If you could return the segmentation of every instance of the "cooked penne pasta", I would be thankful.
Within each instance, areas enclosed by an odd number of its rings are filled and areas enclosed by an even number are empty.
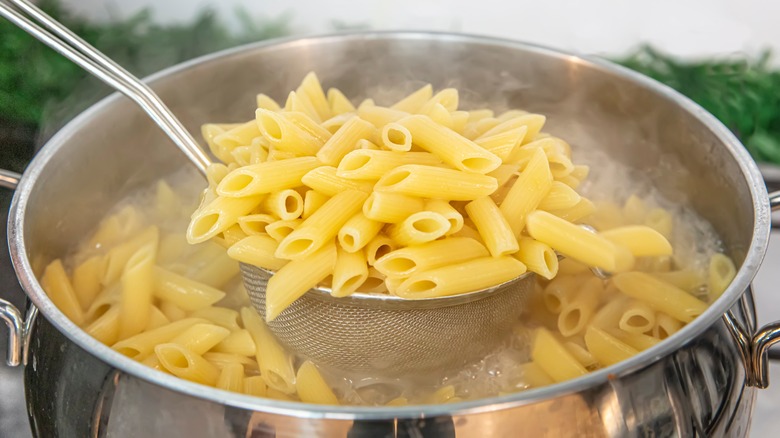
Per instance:
[[[367,245],[381,230],[384,224],[381,222],[370,219],[362,212],[358,212],[349,219],[339,230],[337,236],[339,244],[346,252],[357,252]],[[369,197],[363,207],[364,208],[371,198]]]
[[[76,294],[65,271],[60,259],[57,259],[47,266],[41,279],[41,284],[43,288],[48,294],[52,301],[63,314],[76,324],[80,325],[84,323],[85,319],[84,312],[80,305]]]
[[[627,306],[623,313],[618,323],[618,328],[627,333],[641,334],[650,331],[655,325],[655,311],[644,303],[637,301],[631,301]]]
[[[495,178],[475,173],[468,173],[456,170],[423,165],[403,165],[392,170],[379,179],[374,188],[378,192],[385,192],[396,193],[425,198],[433,198],[468,201],[490,195],[497,187],[497,182]]]
[[[527,215],[533,211],[547,194],[552,184],[552,178],[546,156],[543,151],[537,150],[518,178],[511,186],[499,208],[501,212],[509,223],[515,236],[519,236],[525,227]]]
[[[558,255],[547,245],[531,238],[521,237],[518,243],[518,251],[513,255],[526,266],[528,270],[537,274],[549,280],[553,278],[557,275],[559,267]]]
[[[320,139],[312,135],[304,129],[279,113],[260,108],[256,110],[256,126],[259,126],[259,131],[272,147],[277,150],[305,155],[314,155],[324,143]],[[308,112],[307,115],[312,116]]]
[[[640,272],[628,272],[614,276],[612,282],[622,293],[646,303],[658,311],[663,312],[683,322],[689,322],[706,310],[707,304],[684,291],[670,284],[664,282],[648,274]]]
[[[601,280],[595,277],[588,280],[578,288],[577,293],[569,295],[566,304],[562,306],[558,318],[558,322],[557,326],[560,334],[566,337],[570,337],[582,332],[593,317],[596,309],[598,307],[603,288]]]
[[[238,218],[245,215],[259,205],[262,199],[261,195],[242,198],[218,197],[207,205],[195,212],[187,230],[187,238],[189,243],[202,243],[222,232],[238,222]]]
[[[193,311],[208,307],[219,301],[225,296],[224,292],[207,285],[182,276],[181,276],[158,266],[154,268],[154,295],[159,299],[170,302],[188,311]]]
[[[295,260],[303,258],[313,253],[324,245],[333,240],[342,226],[354,215],[360,210],[367,197],[366,193],[355,190],[350,190],[339,193],[328,200],[325,204],[280,242],[275,253],[278,258]]]
[[[451,237],[445,239],[432,241],[424,244],[401,248],[389,252],[377,260],[373,265],[377,270],[388,277],[407,277],[417,272],[424,271],[443,266],[455,264],[476,258],[489,256],[487,249],[480,243],[473,239],[462,237]]]
[[[433,88],[429,83],[405,97],[391,106],[392,109],[412,113],[416,113],[424,104],[430,100],[433,94]]]
[[[407,152],[411,150],[412,146],[412,135],[408,128],[398,123],[387,123],[382,129],[380,135],[380,139],[382,146],[391,151],[400,152]]]
[[[327,99],[333,115],[337,115],[342,114],[355,112],[357,110],[354,106],[344,94],[339,90],[335,88],[330,88],[327,93]]]
[[[154,349],[155,353],[163,368],[175,376],[198,383],[214,386],[219,378],[220,371],[201,356],[196,354],[177,344],[159,344]]]
[[[346,190],[359,190],[367,193],[371,191],[372,187],[372,183],[368,182],[351,180],[337,175],[337,168],[330,166],[321,166],[305,174],[302,180],[304,185],[329,197],[333,197],[337,194]]]
[[[501,159],[497,156],[464,137],[451,130],[438,124],[430,118],[425,116],[410,116],[399,121],[398,124],[407,129],[411,135],[411,141],[415,144],[439,157],[444,162],[459,170],[481,174],[484,174],[496,169],[501,163]]]
[[[265,194],[301,186],[304,175],[322,165],[315,157],[298,157],[279,161],[267,162],[241,167],[229,173],[218,185],[217,192],[220,196],[242,198],[260,194]]]
[[[385,235],[379,234],[366,245],[365,250],[368,264],[373,267],[377,260],[392,251],[398,248],[398,244],[396,242]]]
[[[153,303],[152,301],[154,289],[154,268],[157,244],[143,246],[131,256],[127,263],[121,278],[119,336],[123,339],[143,331],[149,322]]]
[[[472,291],[478,291],[513,279],[525,273],[526,269],[522,263],[511,257],[504,256],[499,258],[489,257],[477,258],[456,264],[424,271],[414,274],[402,283],[395,292],[399,296],[410,299],[417,299],[451,295]]]
[[[169,343],[178,344],[194,354],[201,355],[207,352],[230,335],[230,330],[223,327],[207,323],[199,323],[191,326],[170,340]]]
[[[397,223],[401,222],[411,215],[424,209],[425,204],[424,200],[418,197],[404,195],[396,193],[380,192],[372,192],[362,206],[362,211],[366,218],[379,222],[388,223]]]
[[[341,162],[345,155],[356,148],[357,140],[366,139],[371,139],[375,137],[376,127],[356,116],[354,116],[343,124],[323,146],[316,152],[316,156],[322,163],[332,166],[337,166]]]
[[[392,225],[387,228],[387,235],[396,242],[403,246],[417,245],[435,240],[445,235],[449,229],[450,225],[449,221],[443,216],[437,213],[428,211],[420,211],[410,215],[400,223]]]
[[[657,256],[666,256],[672,254],[672,247],[668,240],[661,234],[648,226],[634,226],[626,226],[610,229],[599,234],[605,238],[616,244],[628,248],[634,256],[638,257]]]
[[[295,372],[293,368],[292,358],[279,344],[262,319],[252,308],[241,308],[241,316],[244,326],[250,333],[255,343],[258,353],[256,357],[260,370],[261,375],[267,386],[285,394],[291,394],[295,392]]]
[[[292,220],[301,216],[303,212],[304,201],[301,195],[293,189],[287,189],[272,193],[265,197],[262,205],[268,213],[282,220]]]
[[[281,268],[269,279],[266,292],[266,320],[271,321],[302,295],[333,273],[336,256],[336,249],[332,239],[315,250],[295,259]]]
[[[427,152],[410,152],[401,154],[393,151],[362,149],[358,149],[350,152],[339,162],[337,170],[337,175],[344,178],[360,180],[378,180],[389,171],[402,165],[409,164],[415,164],[434,165],[441,162],[436,156]]]
[[[213,347],[210,351],[221,353],[232,354],[243,356],[255,356],[257,352],[255,343],[249,331],[244,329],[240,329],[232,332]]]
[[[146,357],[154,351],[155,346],[166,343],[188,328],[196,324],[206,322],[205,320],[197,318],[189,318],[176,321],[156,329],[143,332],[129,338],[120,341],[112,345],[111,348],[128,357],[138,360]]]
[[[303,219],[307,219],[309,217],[325,203],[330,197],[314,190],[306,190],[303,200],[303,208],[301,216]]]
[[[708,288],[710,301],[713,301],[722,295],[736,275],[736,269],[732,260],[724,254],[716,253],[711,257],[708,272]]]
[[[555,338],[551,332],[544,328],[540,328],[535,331],[532,343],[531,355],[533,362],[539,366],[545,375],[549,376],[554,382],[560,382],[578,377],[587,373],[587,371],[567,349],[559,342]]]
[[[201,318],[215,324],[234,332],[241,329],[238,323],[239,313],[235,310],[223,307],[208,307],[192,312],[190,316],[194,318]]]
[[[490,197],[481,197],[469,203],[465,206],[467,214],[474,223],[481,236],[483,241],[493,257],[498,257],[515,253],[519,250],[518,242],[509,224],[497,205],[493,201]]]
[[[296,219],[292,220],[279,220],[267,225],[265,229],[266,233],[273,239],[280,242],[296,229],[303,223],[303,219]]]
[[[350,295],[356,291],[365,282],[368,277],[368,270],[367,261],[365,255],[362,251],[352,252],[347,252],[339,247],[337,250],[337,256],[333,272],[333,279],[331,289],[331,294],[336,297],[342,297]]]
[[[296,390],[299,397],[304,403],[311,403],[333,405],[338,405],[339,401],[319,372],[314,364],[310,361],[305,361],[299,368],[296,375]]]
[[[563,210],[572,208],[578,204],[583,198],[572,188],[558,181],[553,181],[547,194],[540,202],[538,206],[539,209],[547,211]]]
[[[629,346],[600,329],[592,326],[589,326],[585,333],[585,342],[589,352],[603,365],[607,366],[615,364],[637,354],[637,350]]]
[[[275,253],[278,246],[278,242],[269,236],[255,235],[257,236],[249,236],[236,243],[229,248],[227,254],[235,260],[272,271],[277,271],[289,261],[275,256]]]

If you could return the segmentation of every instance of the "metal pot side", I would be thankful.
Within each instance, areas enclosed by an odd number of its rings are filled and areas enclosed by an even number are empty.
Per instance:
[[[459,35],[424,33],[356,33],[250,45],[192,61],[154,75],[150,83],[192,132],[206,121],[229,122],[245,119],[258,91],[280,100],[309,70],[315,70],[324,84],[341,88],[348,97],[397,96],[426,82],[460,88],[463,107],[487,104],[494,108],[522,108],[548,115],[547,130],[571,142],[579,150],[597,147],[649,177],[664,196],[687,203],[714,225],[740,270],[731,287],[701,317],[659,345],[624,362],[573,381],[501,397],[449,405],[396,408],[327,407],[252,398],[181,381],[129,360],[86,335],[59,312],[38,285],[34,275],[55,256],[64,253],[95,225],[114,202],[140,186],[189,164],[140,111],[120,95],[108,98],[73,120],[46,145],[22,178],[12,208],[9,234],[12,256],[20,281],[41,314],[31,331],[26,376],[31,422],[40,436],[301,436],[456,436],[512,436],[521,431],[529,436],[675,436],[746,435],[757,376],[744,363],[755,355],[749,339],[755,331],[755,315],[749,285],[765,253],[769,230],[769,207],[766,191],[755,164],[730,132],[697,105],[662,85],[606,62],[509,41]],[[741,333],[748,344],[734,342]]]

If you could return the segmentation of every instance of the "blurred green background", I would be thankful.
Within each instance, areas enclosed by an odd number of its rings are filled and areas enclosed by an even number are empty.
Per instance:
[[[4,20],[0,20],[0,145],[0,165],[20,172],[34,153],[35,145],[40,144],[68,120],[111,91],[67,60]],[[751,58],[737,57],[691,61],[672,58],[649,47],[641,47],[632,54],[616,61],[669,85],[690,97],[716,116],[738,136],[757,161],[780,164],[780,72],[770,66],[770,53]],[[244,43],[292,34],[289,22],[285,17],[269,20],[253,19],[246,11],[236,10],[235,17],[240,25],[229,30],[212,10],[204,10],[191,22],[173,25],[156,24],[149,12],[145,11],[126,19],[100,24],[87,22],[70,14],[55,0],[43,0],[39,6],[135,74],[143,76],[194,57]],[[344,24],[334,23],[333,29],[348,27]]]

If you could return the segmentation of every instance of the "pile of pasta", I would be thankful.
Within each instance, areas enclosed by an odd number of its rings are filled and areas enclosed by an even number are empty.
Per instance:
[[[223,163],[208,168],[209,184],[197,209],[161,180],[143,202],[120,206],[72,253],[47,265],[40,282],[59,309],[94,338],[138,362],[187,380],[227,390],[276,399],[331,404],[355,401],[327,383],[328,372],[282,348],[261,317],[249,304],[239,273],[239,261],[275,272],[268,284],[266,318],[272,319],[313,286],[326,285],[335,297],[360,292],[387,293],[410,299],[444,296],[482,289],[533,271],[538,288],[531,298],[527,320],[518,321],[517,333],[532,344],[527,362],[515,364],[518,377],[500,389],[505,392],[567,380],[620,361],[656,344],[698,316],[725,290],[737,271],[726,254],[698,253],[696,263],[676,258],[674,231],[681,228],[677,216],[634,195],[624,202],[591,202],[576,191],[589,169],[573,163],[568,143],[541,132],[544,116],[513,110],[497,115],[488,109],[458,110],[458,91],[448,88],[434,94],[429,84],[387,108],[366,100],[356,107],[335,88],[325,92],[311,73],[281,107],[265,95],[258,95],[256,117],[246,124],[203,126],[211,150]],[[439,375],[423,393],[397,393],[372,404],[442,403],[463,400],[481,392],[453,383],[442,385]],[[593,273],[594,267],[609,274],[606,279]]]
[[[282,107],[265,95],[258,96],[255,118],[241,125],[204,125],[203,131],[213,154],[225,163],[212,166],[202,205],[193,215],[186,235],[190,244],[220,238],[233,259],[273,271],[266,293],[266,320],[272,320],[307,291],[328,279],[333,296],[347,296],[357,291],[381,291],[409,299],[431,298],[476,291],[512,280],[529,270],[549,280],[557,274],[558,258],[555,251],[586,264],[614,272],[630,271],[636,256],[670,256],[672,248],[664,236],[648,226],[632,226],[595,234],[574,224],[594,211],[594,204],[574,191],[589,169],[572,163],[570,146],[561,139],[540,133],[546,117],[521,111],[508,111],[495,118],[491,110],[458,110],[458,91],[449,87],[435,94],[428,84],[387,108],[366,100],[356,108],[336,88],[324,92],[316,76],[310,72]]]

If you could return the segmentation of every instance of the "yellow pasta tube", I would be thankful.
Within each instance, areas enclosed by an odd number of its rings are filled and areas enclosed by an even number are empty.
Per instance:
[[[667,239],[661,234],[650,227],[634,225],[615,228],[601,232],[601,236],[618,245],[621,245],[629,249],[633,255],[637,257],[654,256],[663,256],[672,255],[673,250],[671,245]]]
[[[88,325],[84,330],[91,336],[100,342],[107,345],[113,344],[118,340],[119,330],[120,306],[111,306],[108,310]]]
[[[145,328],[144,331],[152,330],[161,327],[170,323],[171,322],[160,309],[156,306],[151,306],[149,322]],[[115,343],[113,342],[109,343],[105,343],[109,345]]]
[[[311,136],[316,139],[318,143],[323,144],[332,136],[331,132],[318,122],[303,112],[290,111],[281,113],[288,120]]]
[[[539,203],[538,208],[545,211],[566,209],[571,208],[578,204],[582,198],[579,194],[570,187],[558,181],[553,181],[547,194]]]
[[[621,318],[630,301],[629,297],[618,295],[608,300],[596,313],[590,321],[590,325],[600,328],[603,330],[611,330],[618,326],[620,318]]]
[[[574,276],[558,276],[551,281],[543,290],[542,297],[545,306],[552,314],[559,314],[563,308],[569,306],[574,296],[578,291],[582,283],[582,277]]]
[[[236,243],[229,248],[227,253],[231,258],[240,262],[245,263],[272,271],[277,271],[289,261],[275,257],[275,252],[278,246],[278,242],[269,236],[255,235],[257,236],[249,236]]]
[[[542,370],[542,371],[556,382],[560,382],[576,378],[588,372],[567,349],[559,342],[555,338],[551,332],[543,328],[536,329],[532,343],[531,356],[533,360]]]
[[[449,221],[444,217],[438,213],[427,211],[421,211],[410,215],[400,223],[392,225],[387,229],[388,236],[402,246],[416,245],[435,240],[445,235],[450,226]]]
[[[299,95],[305,96],[321,120],[326,120],[332,116],[332,114],[329,102],[323,90],[319,80],[314,72],[309,72],[302,81],[296,92]]]
[[[602,364],[606,366],[613,365],[636,355],[638,351],[615,338],[606,332],[596,327],[590,326],[586,331],[584,338],[589,352]]]
[[[656,318],[655,311],[644,303],[637,301],[633,301],[628,304],[621,317],[618,323],[618,328],[624,332],[640,334],[650,331],[655,326]]]
[[[233,332],[241,329],[238,323],[238,319],[239,315],[237,311],[224,307],[207,307],[191,313],[190,317],[204,319],[212,323],[225,328]]]
[[[100,278],[102,273],[103,261],[102,256],[93,256],[79,264],[73,271],[72,282],[72,286],[77,299],[82,309],[87,309],[97,296],[101,289]]]
[[[433,87],[429,84],[427,84],[400,100],[391,106],[392,109],[413,113],[417,112],[424,104],[430,100],[433,94]]]
[[[449,129],[438,124],[426,116],[411,116],[399,121],[398,124],[406,128],[411,133],[413,143],[437,156],[444,162],[462,171],[484,174],[496,169],[501,163],[501,159],[494,154],[482,148],[470,140]]]
[[[185,310],[173,303],[169,301],[163,301],[159,304],[159,308],[165,317],[170,321],[177,321],[186,318],[187,314]]]
[[[649,211],[645,220],[645,225],[646,225],[654,229],[664,236],[668,238],[670,237],[673,229],[673,218],[669,212],[661,208],[657,208]]]
[[[166,343],[188,328],[196,324],[205,322],[205,320],[197,318],[186,318],[166,325],[153,330],[143,332],[124,340],[122,340],[112,345],[111,348],[120,353],[133,359],[138,360],[147,356],[153,352],[155,346]]]
[[[475,173],[468,173],[457,170],[423,165],[403,165],[392,170],[379,179],[374,187],[377,192],[386,192],[397,193],[425,198],[433,198],[468,201],[489,195],[495,191],[498,186],[495,178]]]
[[[360,118],[372,124],[379,129],[383,128],[387,124],[396,122],[401,119],[410,115],[409,113],[380,106],[362,106],[357,113]]]
[[[159,232],[157,226],[150,226],[129,240],[120,244],[109,250],[104,257],[104,262],[101,283],[106,286],[110,285],[119,280],[127,262],[132,255],[142,247],[146,245],[157,243],[159,238]]]
[[[347,153],[355,149],[357,141],[361,139],[370,139],[374,137],[376,129],[373,125],[355,116],[343,124],[324,145],[317,151],[316,156],[322,163],[333,166],[337,166]]]
[[[593,214],[596,210],[595,205],[589,200],[583,197],[576,205],[570,208],[559,210],[551,210],[550,213],[560,218],[573,223],[578,223]]]
[[[523,237],[518,241],[518,250],[513,256],[522,262],[531,271],[549,280],[553,278],[557,275],[559,266],[558,255],[547,245],[531,238]]]
[[[309,217],[325,203],[330,197],[314,190],[307,190],[304,195],[303,202],[303,210],[301,216],[303,219],[307,219]]]
[[[439,199],[430,199],[425,202],[424,209],[439,214],[449,221],[450,226],[449,229],[444,235],[450,235],[456,233],[461,230],[464,224],[464,220],[463,215],[450,205],[448,201]]]
[[[154,270],[156,251],[156,245],[146,245],[133,254],[127,264],[121,277],[120,311],[120,321],[119,336],[123,339],[141,332],[148,325],[151,312],[154,287]]]
[[[242,392],[244,385],[244,367],[240,364],[235,363],[225,366],[220,370],[220,374],[215,385],[219,389],[235,392]]]
[[[523,126],[513,129],[487,137],[480,137],[474,140],[474,143],[484,148],[499,157],[503,162],[507,162],[512,153],[520,146],[527,133],[527,126]]]
[[[527,113],[516,117],[510,118],[492,127],[483,133],[481,137],[488,137],[524,126],[527,130],[525,137],[528,141],[534,140],[539,133],[546,120],[544,115]]]
[[[398,223],[403,221],[412,214],[416,213],[424,209],[425,203],[422,198],[395,193],[381,192],[373,192],[367,198],[362,207],[362,211],[365,217],[378,222],[391,223]]]
[[[208,307],[225,297],[225,293],[210,286],[195,281],[159,267],[154,267],[154,280],[155,296],[159,299],[173,303],[185,310],[189,311],[193,311]]]
[[[267,162],[241,167],[229,173],[219,184],[216,192],[221,196],[238,198],[295,188],[301,185],[303,177],[312,170],[322,165],[315,157],[299,157],[279,161]]]
[[[265,397],[267,393],[267,387],[262,377],[263,376],[251,376],[249,377],[245,377],[244,379],[242,392],[245,394],[258,397]]]
[[[327,97],[328,103],[331,109],[332,114],[337,115],[347,113],[355,112],[357,110],[354,106],[344,94],[338,89],[334,88],[330,88],[327,93]]]
[[[331,389],[322,377],[314,364],[310,361],[305,361],[299,368],[296,377],[296,390],[298,395],[302,402],[309,403],[333,405],[338,405],[339,403],[337,398]]]
[[[218,369],[201,356],[196,354],[177,344],[159,344],[153,349],[163,368],[172,374],[183,379],[211,386],[215,385],[220,373]]]
[[[246,371],[254,373],[259,373],[259,368],[256,359],[234,354],[213,352],[209,352],[202,355],[204,359],[208,360],[212,364],[220,370],[226,366],[237,363],[242,365]]]
[[[303,219],[295,219],[284,221],[280,220],[269,224],[266,227],[266,232],[270,237],[278,242],[280,242],[285,238],[303,223]]]
[[[412,135],[408,128],[398,123],[387,123],[382,129],[380,135],[380,141],[383,146],[391,151],[400,152],[407,152],[411,150],[412,146]]]
[[[373,184],[369,182],[352,180],[338,176],[336,168],[331,166],[321,166],[307,173],[302,180],[303,184],[310,188],[327,196],[332,197],[341,192],[348,190],[359,190],[367,193],[371,191]]]
[[[387,293],[388,291],[385,281],[385,276],[378,271],[374,268],[370,267],[368,271],[368,276],[365,282],[358,288],[361,292],[366,293]]]
[[[708,272],[708,289],[710,301],[713,301],[720,297],[727,288],[736,275],[736,268],[731,258],[723,254],[717,253],[711,257]]]
[[[244,326],[250,333],[255,342],[257,350],[257,362],[263,379],[269,387],[286,394],[291,394],[295,392],[295,384],[296,378],[291,356],[286,351],[278,342],[259,315],[252,308],[241,308],[241,315]]]
[[[599,304],[600,296],[603,290],[603,286],[601,280],[597,278],[591,278],[581,285],[577,293],[570,296],[567,304],[562,307],[558,319],[558,328],[560,333],[566,337],[570,337],[580,333],[583,331],[592,318]]]
[[[351,119],[355,117],[355,113],[345,113],[333,117],[323,122],[321,126],[325,129],[332,134],[334,134],[343,127],[343,125]],[[355,148],[360,148],[359,143],[365,139],[360,139],[355,143]]]
[[[670,284],[664,282],[648,274],[640,272],[629,272],[616,275],[612,278],[612,282],[622,293],[645,303],[657,310],[665,313],[685,323],[690,322],[706,310],[707,304],[684,291]]]
[[[271,214],[283,220],[292,220],[300,217],[303,211],[303,207],[304,201],[300,194],[294,190],[287,189],[269,194],[263,201],[263,207]]]
[[[83,325],[85,318],[84,312],[80,305],[76,294],[65,271],[60,259],[56,259],[47,266],[41,279],[41,284],[51,300],[63,314],[69,318],[74,323],[79,326]]]
[[[387,277],[407,277],[415,273],[443,266],[455,264],[476,258],[485,257],[490,254],[485,247],[474,239],[463,237],[451,237],[445,239],[432,241],[424,244],[401,248],[390,252],[383,256],[374,263],[374,267]]]
[[[198,323],[186,329],[169,341],[171,343],[178,344],[196,354],[201,355],[205,353],[230,335],[230,330],[223,327],[207,323]]]
[[[261,108],[273,111],[280,111],[281,108],[277,102],[272,98],[262,93],[256,94],[256,100],[257,108]]]
[[[322,141],[279,113],[260,108],[256,110],[256,124],[265,139],[277,150],[296,153],[304,155],[314,155],[322,145]]]
[[[218,197],[205,206],[194,213],[187,230],[187,236],[188,242],[192,244],[204,242],[222,232],[238,222],[239,217],[243,216],[259,205],[262,198],[262,194],[257,196],[250,196],[242,198]]]
[[[653,272],[652,275],[660,280],[673,285],[688,292],[691,292],[699,288],[707,283],[705,276],[702,272],[691,268],[681,269],[681,270],[665,272]]]
[[[365,255],[362,251],[354,252],[348,252],[339,247],[337,250],[337,256],[333,274],[333,279],[331,289],[331,294],[336,297],[342,297],[351,295],[364,283],[368,276],[368,268]]]
[[[612,242],[598,235],[544,211],[537,210],[527,215],[527,230],[531,237],[548,245],[561,253],[587,265],[601,268],[614,273],[618,268],[618,249]]]
[[[381,222],[367,218],[364,213],[358,212],[349,219],[339,230],[337,235],[340,246],[347,252],[357,252],[367,245],[373,238],[377,236],[384,224]]]
[[[518,366],[522,375],[521,381],[531,388],[546,386],[555,383],[553,379],[548,375],[544,371],[536,362],[527,362]]]
[[[243,329],[232,332],[212,348],[211,351],[229,354],[235,354],[243,356],[254,356],[257,352],[255,343],[250,333],[246,330]]]
[[[420,115],[425,115],[438,124],[449,129],[452,129],[452,117],[449,111],[440,103],[436,103],[431,106],[427,106],[426,108],[420,111]]]
[[[238,147],[248,145],[252,143],[253,139],[261,135],[256,123],[253,121],[243,123],[219,133],[214,132],[213,138],[210,144],[212,152],[222,161],[226,163],[233,162],[231,152]]]
[[[663,312],[656,313],[656,323],[652,331],[652,335],[656,338],[663,340],[677,332],[683,327],[683,323]]]
[[[296,300],[327,277],[333,273],[336,256],[336,247],[332,240],[323,245],[318,249],[294,260],[282,267],[272,276],[268,282],[266,294],[266,320],[271,321]]]
[[[396,294],[404,298],[411,299],[427,298],[452,295],[480,290],[494,286],[516,278],[524,273],[526,269],[522,263],[511,257],[504,256],[499,258],[489,257],[477,258],[464,262],[420,272],[412,275],[397,288]]]
[[[585,348],[579,344],[572,341],[568,341],[563,344],[566,349],[575,357],[580,364],[588,369],[592,369],[598,367],[598,362],[594,356]]]
[[[448,111],[456,111],[459,103],[459,94],[457,89],[453,88],[445,88],[434,95],[417,110],[418,113],[424,114],[430,111],[430,107],[434,106],[438,104],[444,107]]]
[[[612,336],[627,345],[639,351],[642,351],[651,348],[661,342],[658,338],[639,333],[630,333],[620,330],[613,329],[606,331]]]
[[[415,164],[434,165],[441,162],[435,155],[426,152],[416,152],[398,153],[393,151],[362,149],[358,149],[350,152],[345,156],[338,165],[337,171],[337,175],[344,178],[362,180],[377,180],[389,171],[399,166],[407,164]]]
[[[490,197],[482,197],[468,203],[465,207],[467,213],[474,223],[491,255],[498,257],[511,254],[517,252],[519,248],[517,240],[509,224],[497,206]]]
[[[333,239],[346,221],[359,211],[367,197],[365,192],[354,190],[349,190],[337,194],[331,198],[319,209],[279,243],[275,255],[279,258],[296,260],[306,257]]]
[[[511,186],[499,208],[511,226],[515,236],[519,236],[523,230],[529,214],[536,209],[543,198],[547,195],[552,184],[552,177],[547,159],[543,151],[538,149],[516,181]]]
[[[377,260],[392,251],[398,248],[398,244],[392,239],[384,235],[379,234],[366,245],[365,250],[368,263],[371,267],[375,264]],[[369,279],[371,276],[371,269],[369,272]]]

